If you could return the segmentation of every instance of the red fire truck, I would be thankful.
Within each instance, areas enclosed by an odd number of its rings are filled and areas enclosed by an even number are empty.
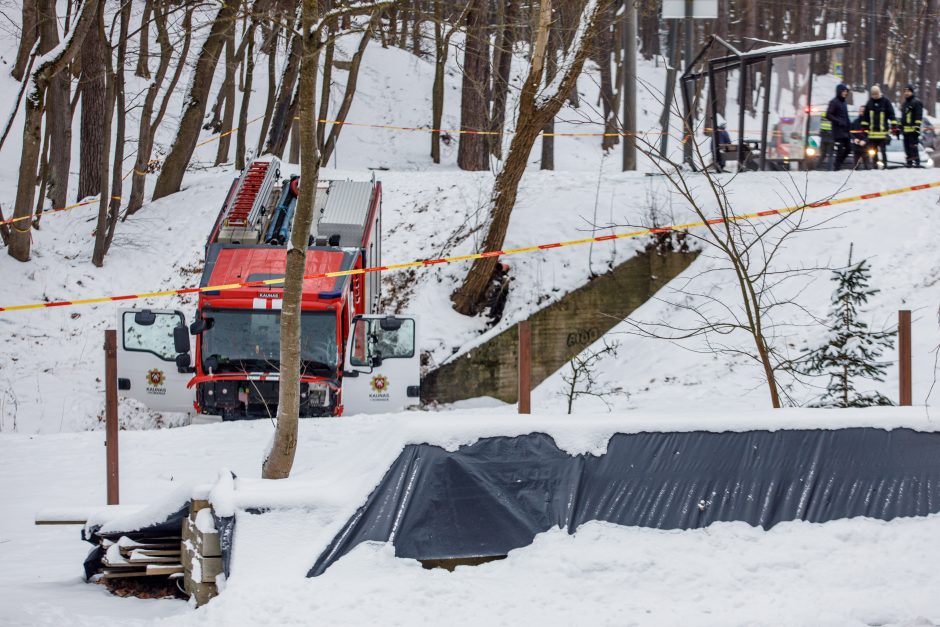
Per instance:
[[[228,420],[275,417],[278,401],[280,312],[283,288],[277,285],[201,291],[194,322],[187,327],[182,311],[148,309],[122,310],[119,314],[119,390],[156,411],[188,411]],[[420,401],[416,318],[409,315],[379,315],[380,274],[372,272],[331,278],[306,279],[303,286],[301,325],[301,417],[399,411]],[[207,242],[201,287],[222,286],[282,278],[300,182],[297,176],[281,181],[279,159],[269,157],[255,160],[234,180]],[[307,250],[306,275],[379,266],[381,262],[381,183],[372,181],[331,180],[318,182],[314,223]]]

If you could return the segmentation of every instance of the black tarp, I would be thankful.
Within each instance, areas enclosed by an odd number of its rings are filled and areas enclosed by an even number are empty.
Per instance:
[[[531,543],[536,534],[558,526],[572,533],[583,523],[594,520],[661,529],[689,529],[703,527],[717,521],[741,521],[768,529],[781,521],[800,520],[819,522],[861,516],[887,520],[902,516],[921,516],[940,511],[940,434],[901,429],[851,428],[834,430],[805,430],[614,434],[604,456],[568,455],[547,434],[489,438],[452,452],[430,445],[408,445],[364,504],[320,556],[307,576],[317,576],[362,541],[392,541],[397,556],[416,559],[446,559],[500,555]]]

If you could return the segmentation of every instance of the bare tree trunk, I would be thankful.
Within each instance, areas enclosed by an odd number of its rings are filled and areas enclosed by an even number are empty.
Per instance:
[[[23,0],[22,5],[22,29],[15,63],[9,74],[18,81],[22,81],[34,46],[39,37],[37,0]]]
[[[159,2],[162,0],[145,0],[141,20],[139,36],[139,46],[137,63],[135,75],[141,78],[147,79],[151,78],[149,67],[149,45],[150,31],[149,27],[153,10],[154,1]]]
[[[237,59],[242,57],[236,56],[235,43],[235,31],[234,26],[228,33],[225,54],[225,79],[221,90],[224,94],[225,100],[221,117],[221,124],[219,132],[224,134],[219,138],[215,165],[217,166],[227,161],[230,149],[232,136],[231,132],[234,120],[236,77],[238,66]]]
[[[275,105],[273,111],[268,140],[264,152],[279,156],[283,154],[293,122],[292,109],[296,108],[295,99],[296,85],[300,68],[301,54],[303,43],[299,36],[293,35],[291,39],[288,61],[283,71]]]
[[[208,36],[198,57],[190,89],[185,100],[186,104],[174,143],[164,162],[155,186],[153,198],[155,200],[179,191],[185,171],[195,149],[212,84],[212,79],[229,30],[234,27],[234,20],[238,7],[238,3],[222,3],[217,13]]]
[[[488,169],[487,147],[486,136],[472,131],[486,131],[489,125],[487,99],[487,72],[489,61],[485,28],[487,19],[486,4],[484,0],[468,0],[470,7],[467,17],[467,33],[465,47],[461,103],[461,134],[459,140],[457,164],[462,170],[477,171]]]
[[[256,153],[260,154],[269,130],[276,101],[277,83],[277,74],[276,70],[278,30],[274,29],[271,34],[271,41],[267,47],[268,63],[268,82],[266,106],[261,128],[257,144]]]
[[[248,122],[248,112],[253,83],[254,61],[254,47],[255,23],[252,22],[246,35],[248,42],[244,60],[245,74],[238,120],[238,129],[236,136],[235,169],[240,170],[245,168],[246,137]]]
[[[443,0],[432,0],[434,4],[435,17],[434,21],[435,41],[435,70],[432,88],[432,130],[430,134],[431,144],[431,155],[433,163],[440,164],[440,130],[442,122],[444,91],[444,81],[446,62],[448,54],[449,35],[453,32],[453,27],[445,36],[444,29],[444,21],[442,5]]]
[[[321,91],[318,117],[320,121],[317,126],[317,137],[318,149],[322,154],[325,144],[325,136],[326,124],[321,121],[329,118],[329,111],[332,82],[332,69],[334,57],[335,45],[335,34],[337,30],[335,24],[330,24],[327,28],[327,43],[325,48],[323,66],[323,75],[321,81]],[[328,162],[328,156],[323,160],[324,164]]]
[[[918,75],[918,86],[922,93],[923,101],[930,117],[935,116],[936,90],[936,83],[928,83],[927,79],[928,75],[929,55],[931,54],[935,57],[939,54],[940,40],[937,36],[937,19],[931,17],[935,12],[937,5],[936,0],[927,0],[925,11],[928,17],[923,22],[923,33],[920,43]]]
[[[97,8],[97,26],[88,32],[82,47],[81,60],[81,103],[79,180],[77,194],[78,200],[98,194],[102,190],[101,169],[102,155],[108,150],[107,145],[109,139],[104,136],[105,122],[108,107],[107,96],[107,72],[105,68],[107,55],[110,54],[104,33],[104,0],[96,0]]]
[[[540,165],[540,170],[554,170],[554,115],[552,118],[546,121],[542,129]],[[556,55],[560,45],[557,27],[550,27],[548,48],[545,61],[545,84],[549,85],[555,78],[558,70]]]
[[[618,120],[611,62],[613,42],[611,29],[612,17],[612,10],[608,10],[603,17],[604,21],[599,25],[597,34],[595,38],[594,57],[599,67],[600,73],[600,97],[605,122],[604,129],[605,136],[601,138],[601,146],[604,151],[612,149],[619,141],[619,137],[611,134],[619,132]]]
[[[422,14],[420,4],[420,0],[412,0],[412,16],[413,20],[412,27],[412,53],[416,56],[421,57],[423,53],[421,46],[421,38],[422,34],[421,29],[421,22]]]
[[[323,148],[321,159],[323,165],[327,164],[335,149],[345,121],[347,117],[356,92],[358,76],[364,54],[375,28],[378,24],[378,13],[376,13],[368,24],[360,39],[358,47],[352,59],[342,102],[335,118],[338,123],[333,125]]]
[[[512,53],[516,38],[514,22],[516,18],[516,0],[500,0],[499,21],[500,31],[497,45],[494,55],[494,67],[492,97],[492,108],[490,130],[498,134],[491,137],[489,144],[490,153],[498,159],[502,159],[502,135],[505,123],[505,114],[512,60]]]
[[[126,2],[121,6],[119,39],[117,45],[117,59],[114,71],[110,69],[111,60],[108,54],[108,112],[106,126],[106,138],[110,137],[112,111],[116,108],[115,151],[111,175],[111,190],[108,194],[108,173],[109,161],[106,147],[102,164],[102,189],[92,262],[97,267],[103,266],[105,257],[113,240],[115,229],[119,218],[123,184],[121,172],[123,160],[126,125],[126,116],[124,67],[126,60],[128,32],[130,20],[131,2]]]
[[[161,49],[161,57],[156,75],[151,82],[146,93],[140,115],[137,154],[132,179],[132,187],[126,215],[133,215],[142,205],[144,196],[146,177],[150,169],[150,163],[156,131],[165,114],[171,97],[185,67],[192,38],[191,20],[193,9],[188,7],[182,22],[184,38],[177,65],[172,76],[157,115],[152,118],[155,103],[172,60],[174,50],[169,38],[166,19],[166,8],[158,2],[153,5],[154,22],[158,33],[157,39]]]
[[[54,76],[65,69],[76,55],[89,28],[95,22],[96,6],[93,1],[86,0],[81,9],[72,34],[56,56],[44,58],[32,72],[32,87],[24,103],[24,127],[16,197],[13,214],[10,219],[19,220],[12,224],[8,245],[8,254],[21,262],[29,260],[30,244],[30,226],[27,219],[32,213],[35,194],[36,170],[41,148],[41,121],[47,86]]]
[[[312,225],[320,158],[316,138],[316,122],[315,98],[319,51],[319,31],[312,32],[317,10],[317,0],[303,0],[302,28],[305,35],[300,42],[299,87],[300,134],[302,145],[300,188],[291,230],[291,242],[287,250],[283,300],[280,329],[280,368],[277,425],[271,449],[263,463],[262,476],[266,479],[281,479],[289,476],[296,450],[299,415],[300,387],[300,324],[302,291],[309,235]]]
[[[538,28],[529,74],[520,94],[518,119],[516,129],[504,167],[497,175],[490,201],[490,223],[484,243],[484,252],[498,252],[503,244],[520,182],[533,145],[542,127],[554,117],[575,84],[592,44],[600,14],[606,7],[604,2],[586,8],[590,13],[581,17],[588,20],[586,27],[570,54],[571,61],[558,85],[557,90],[535,102],[541,83],[552,11],[550,0],[543,0],[540,8]],[[465,315],[475,315],[498,258],[493,255],[475,260],[463,284],[452,296],[455,310]]]
[[[47,187],[46,194],[54,208],[64,207],[67,202],[72,132],[72,111],[70,105],[70,82],[67,70],[63,71],[51,79],[46,102],[46,122],[51,144],[56,148],[50,151],[47,173]],[[40,40],[39,52],[44,55],[59,45],[59,37],[54,0],[41,0],[37,3],[38,7]]]
[[[301,147],[300,132],[299,120],[294,116],[290,133],[290,141],[287,162],[293,164],[300,164]]]

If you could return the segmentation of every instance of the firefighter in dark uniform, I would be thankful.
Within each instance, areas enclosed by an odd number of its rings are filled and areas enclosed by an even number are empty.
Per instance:
[[[871,169],[871,162],[868,152],[867,137],[863,125],[865,118],[865,106],[859,107],[859,115],[851,124],[850,129],[853,154],[856,169],[862,169],[866,170]]]
[[[829,102],[826,113],[826,118],[831,126],[831,134],[835,156],[831,170],[838,171],[850,151],[850,121],[846,101],[848,94],[848,89],[846,85],[840,83],[836,88],[836,96]]]
[[[896,125],[895,111],[889,100],[883,96],[879,85],[871,87],[870,98],[865,106],[866,117],[862,125],[868,136],[869,146],[875,149],[874,162],[876,168],[878,164],[880,151],[882,167],[887,168],[887,159],[886,148],[890,140],[889,134]]]
[[[923,115],[923,103],[916,98],[913,86],[909,84],[905,87],[903,94],[905,99],[901,108],[901,128],[906,158],[906,167],[920,167],[919,146]]]

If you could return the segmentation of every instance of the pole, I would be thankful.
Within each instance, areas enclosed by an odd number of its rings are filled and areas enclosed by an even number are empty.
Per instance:
[[[899,373],[899,406],[912,406],[912,390],[911,315],[911,310],[899,310],[898,315]]]
[[[625,0],[624,25],[622,31],[623,47],[623,57],[622,88],[624,96],[622,100],[623,163],[622,171],[635,171],[637,167],[636,144],[636,59],[637,15],[636,0]]]
[[[740,66],[738,104],[738,158],[737,171],[740,172],[745,169],[745,135],[744,131],[745,119],[745,98],[747,91],[748,68],[743,59]]]
[[[685,37],[684,68],[688,71],[693,57],[694,37],[693,0],[685,0]],[[687,109],[684,112],[684,161],[692,166],[693,162],[693,108],[694,106],[690,99],[684,100]]]
[[[531,334],[529,321],[522,321],[517,324],[518,334],[518,414],[531,414]]]
[[[105,396],[106,406],[105,410],[106,424],[106,468],[107,490],[107,503],[111,505],[119,503],[118,423],[117,369],[116,358],[116,352],[117,346],[115,329],[105,330],[105,340],[104,344],[105,356]]]
[[[868,57],[866,60],[866,75],[867,83],[866,92],[875,82],[875,43],[876,39],[875,26],[875,12],[876,4],[875,0],[868,0],[867,40],[867,47]]]
[[[760,171],[766,171],[766,158],[768,134],[767,135],[769,116],[772,63],[772,58],[768,58],[765,62],[765,66],[763,72],[763,84],[762,88],[764,100],[762,112],[761,144],[760,148]]]

